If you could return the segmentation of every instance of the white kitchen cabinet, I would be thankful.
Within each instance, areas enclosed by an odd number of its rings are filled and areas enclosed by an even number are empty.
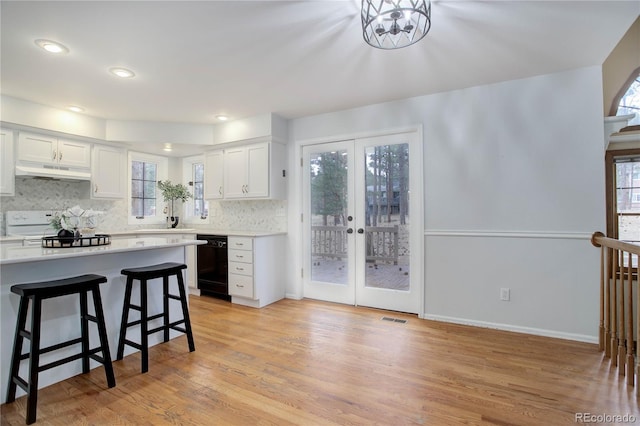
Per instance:
[[[22,132],[19,134],[18,151],[18,160],[22,162],[40,163],[38,164],[78,168],[90,168],[91,145],[87,143],[60,139],[49,136]]]
[[[281,199],[285,197],[286,185],[284,164],[286,160],[284,146],[280,144],[271,142],[265,142],[226,149],[224,155],[224,199]]]
[[[232,298],[232,303],[259,308],[284,298],[285,292],[283,270],[280,256],[284,249],[284,236],[280,235],[248,238],[229,236],[228,241],[228,263],[229,293]]]
[[[0,163],[1,167],[0,174],[0,195],[9,196],[13,196],[15,193],[15,169],[14,146],[14,134],[12,130],[6,129],[0,129]]]
[[[126,197],[127,193],[127,181],[128,177],[127,168],[127,157],[125,149],[117,147],[102,145],[94,145],[92,149],[91,170],[91,198],[98,199],[121,199]]]
[[[205,171],[204,197],[206,200],[217,199],[222,199],[224,195],[224,152],[220,150],[205,153],[205,161],[204,165]]]

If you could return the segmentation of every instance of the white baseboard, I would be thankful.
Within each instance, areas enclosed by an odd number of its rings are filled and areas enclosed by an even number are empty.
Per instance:
[[[508,324],[494,323],[482,321],[478,321],[460,318],[436,315],[423,314],[423,319],[465,325],[515,332],[540,336],[549,337],[588,343],[598,343],[598,335],[587,335],[561,332],[550,330],[527,327],[517,326]]]
[[[302,296],[298,294],[294,293],[286,293],[285,296],[286,299],[301,300],[302,298]]]

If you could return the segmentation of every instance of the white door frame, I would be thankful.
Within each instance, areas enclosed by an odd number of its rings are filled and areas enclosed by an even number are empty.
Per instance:
[[[304,298],[302,273],[304,265],[304,259],[303,254],[305,250],[303,234],[305,225],[300,219],[304,210],[303,199],[304,188],[302,174],[305,169],[302,159],[302,150],[304,146],[325,143],[381,136],[402,133],[415,133],[415,138],[419,141],[415,145],[414,153],[420,160],[420,167],[412,167],[410,171],[413,180],[420,183],[418,188],[412,188],[411,196],[419,207],[419,216],[411,219],[412,233],[416,235],[416,244],[411,248],[415,252],[415,258],[420,260],[411,266],[411,274],[415,276],[417,282],[422,283],[417,290],[420,299],[418,317],[424,319],[425,305],[425,295],[426,289],[424,265],[425,254],[424,225],[424,175],[423,171],[424,159],[424,149],[423,128],[421,124],[418,125],[387,129],[385,130],[338,135],[296,141],[293,153],[293,165],[299,165],[294,168],[295,172],[293,175],[295,183],[290,189],[297,194],[291,210],[292,214],[290,217],[293,221],[289,227],[293,230],[297,222],[297,231],[292,239],[294,249],[295,267],[292,277],[296,278],[295,292],[286,296],[293,298]]]

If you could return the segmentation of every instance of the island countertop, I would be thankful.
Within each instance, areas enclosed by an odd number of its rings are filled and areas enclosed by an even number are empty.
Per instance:
[[[0,265],[69,258],[136,251],[164,248],[194,245],[205,244],[204,241],[167,236],[166,237],[125,238],[113,239],[109,245],[85,247],[45,248],[38,246],[30,246],[0,245]]]

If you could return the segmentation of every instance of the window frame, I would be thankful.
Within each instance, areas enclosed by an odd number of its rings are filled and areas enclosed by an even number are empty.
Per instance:
[[[194,194],[194,187],[188,183],[193,181],[193,166],[196,164],[205,164],[205,155],[196,155],[198,156],[185,157],[182,162],[183,180],[192,195]],[[184,222],[191,224],[209,224],[210,222],[209,218],[210,214],[205,218],[193,215],[193,204],[194,199],[192,198],[185,203],[184,210]],[[205,198],[203,193],[203,199],[206,207],[211,203]],[[206,170],[205,168],[203,181],[206,187]],[[209,208],[206,209],[210,212]]]
[[[133,225],[166,224],[166,215],[162,214],[164,208],[162,196],[156,197],[156,215],[140,218],[132,215],[132,162],[136,161],[156,164],[156,176],[157,180],[166,180],[168,177],[168,158],[161,156],[133,151],[129,151],[128,156],[128,168],[127,175],[128,179],[127,210],[128,224]]]
[[[605,156],[605,174],[606,196],[606,236],[610,238],[618,239],[619,235],[617,207],[617,188],[615,164],[617,158],[624,158],[635,157],[640,158],[640,148],[629,148],[631,149],[607,150]],[[631,271],[633,279],[637,279],[638,275],[638,267],[631,267]],[[618,259],[614,262],[618,265]],[[617,274],[619,277],[619,270]]]

